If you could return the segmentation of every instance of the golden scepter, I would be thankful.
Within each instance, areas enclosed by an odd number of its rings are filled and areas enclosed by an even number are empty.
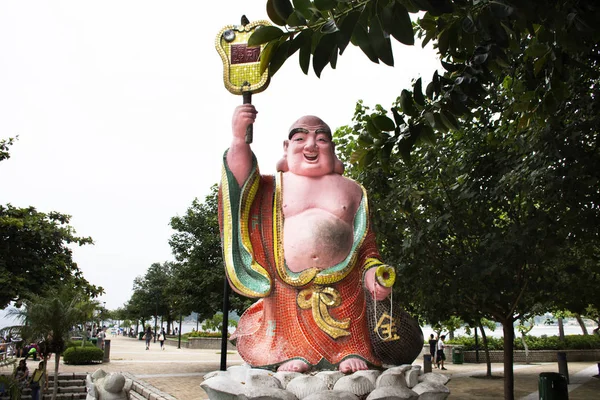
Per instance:
[[[270,25],[269,21],[261,20],[250,23],[246,17],[242,16],[240,25],[227,25],[219,32],[216,38],[216,48],[223,62],[224,83],[227,90],[234,94],[243,96],[243,104],[250,104],[252,94],[265,90],[269,83],[269,74],[268,69],[260,73],[260,56],[264,46],[248,46],[248,39],[257,28]],[[252,143],[253,137],[253,126],[249,125],[246,132],[245,143]]]

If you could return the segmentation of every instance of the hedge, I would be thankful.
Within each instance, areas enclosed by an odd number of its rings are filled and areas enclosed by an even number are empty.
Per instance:
[[[101,363],[103,360],[104,352],[102,349],[95,347],[87,347],[69,347],[63,354],[63,359],[65,364],[79,365],[88,364]]]
[[[221,338],[222,335],[221,332],[213,332],[197,331],[193,331],[183,334],[182,336],[190,338],[195,338],[199,337],[208,338]],[[228,335],[229,337],[229,332]]]
[[[67,345],[67,347],[82,347],[82,341],[80,340],[76,340],[74,341],[69,341]],[[87,339],[84,346],[87,347],[96,347],[96,345],[90,341],[88,340]]]
[[[565,340],[561,341],[558,336],[543,336],[539,337],[533,336],[526,336],[525,339],[529,350],[571,350],[594,349],[600,349],[600,336],[594,335],[565,335]],[[475,342],[474,337],[458,337],[450,341],[447,341],[446,344],[459,345],[464,346],[464,350],[475,350]],[[503,338],[487,337],[489,350],[503,350]],[[514,350],[524,350],[524,346],[520,337],[515,337],[514,346]],[[479,349],[483,349],[483,341],[479,337]]]

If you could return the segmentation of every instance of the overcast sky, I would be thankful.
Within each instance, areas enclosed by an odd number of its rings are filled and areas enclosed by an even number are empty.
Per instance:
[[[173,260],[168,241],[173,232],[168,225],[171,217],[183,214],[196,196],[202,200],[220,176],[221,158],[230,140],[232,110],[243,100],[224,89],[221,60],[214,47],[216,35],[224,25],[238,24],[243,13],[251,20],[266,19],[265,0],[195,1],[83,1],[5,1],[0,2],[0,138],[20,136],[11,150],[11,158],[0,163],[0,203],[23,207],[32,205],[42,212],[56,211],[72,215],[71,224],[80,236],[91,236],[96,244],[74,249],[74,258],[89,282],[104,287],[106,294],[100,298],[111,310],[130,299],[134,277],[143,275],[152,263]],[[387,108],[413,78],[423,77],[427,82],[438,65],[433,51],[394,43],[395,67],[373,64],[351,44],[339,61],[336,71],[327,66],[319,80],[311,70],[307,77],[300,71],[296,55],[276,74],[267,90],[252,97],[259,113],[254,130],[254,148],[262,173],[273,173],[288,126],[301,115],[314,114],[325,120],[333,129],[350,123],[357,99],[363,99],[368,107],[379,103]]]

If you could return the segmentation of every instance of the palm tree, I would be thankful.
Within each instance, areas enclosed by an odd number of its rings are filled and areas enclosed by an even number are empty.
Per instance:
[[[84,326],[89,322],[93,326],[93,320],[95,315],[97,311],[101,309],[101,305],[99,301],[87,298],[80,298],[77,303],[77,307],[82,313],[83,319],[79,322],[82,322],[82,341],[81,346],[84,347],[86,342],[90,339]]]
[[[69,288],[63,288],[59,290],[54,289],[43,295],[34,295],[25,303],[23,308],[14,308],[9,310],[8,315],[14,317],[23,324],[6,328],[12,335],[18,334],[21,338],[37,342],[42,342],[45,348],[44,355],[55,353],[54,385],[52,399],[55,400],[58,392],[58,374],[61,354],[64,352],[72,327],[84,321],[85,315],[79,307],[80,303],[80,296],[76,294]]]

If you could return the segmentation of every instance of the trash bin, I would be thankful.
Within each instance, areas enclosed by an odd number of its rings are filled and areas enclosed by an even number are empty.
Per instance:
[[[110,362],[110,352],[111,340],[107,339],[105,339],[104,342],[104,350],[103,361],[104,363],[109,362]]]
[[[539,374],[539,400],[568,400],[568,387],[566,377],[560,373],[550,372],[544,372]]]
[[[145,332],[141,331],[143,332],[138,332],[138,340],[143,340],[143,335],[144,337]]]
[[[425,373],[432,372],[432,356],[429,354],[424,354],[423,357],[423,372]]]
[[[463,347],[461,346],[456,346],[452,347],[452,363],[455,364],[463,364],[464,360]]]

